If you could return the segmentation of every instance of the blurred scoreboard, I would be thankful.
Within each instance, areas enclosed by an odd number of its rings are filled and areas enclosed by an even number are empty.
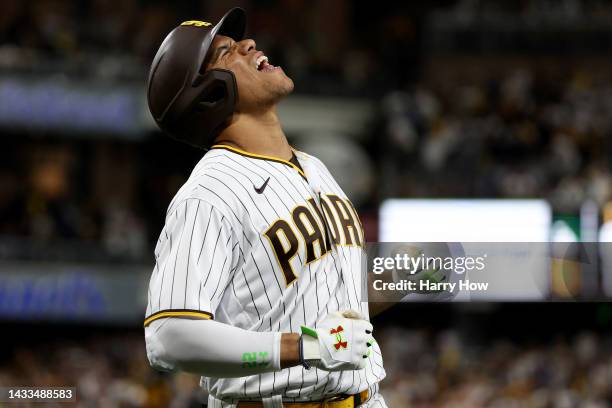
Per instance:
[[[419,199],[391,199],[384,202],[380,209],[380,223],[379,238],[383,242],[548,242],[552,218],[552,212],[547,202],[542,200],[501,200]]]

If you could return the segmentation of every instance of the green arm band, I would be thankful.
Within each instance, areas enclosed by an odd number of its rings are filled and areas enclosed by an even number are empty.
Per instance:
[[[305,326],[301,326],[301,333],[315,338],[318,338],[318,335],[316,331],[310,328]]]

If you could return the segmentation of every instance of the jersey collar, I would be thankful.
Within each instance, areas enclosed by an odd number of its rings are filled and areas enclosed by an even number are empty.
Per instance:
[[[212,145],[211,149],[221,149],[228,150],[243,156],[252,158],[257,159],[271,161],[280,163],[289,166],[293,168],[306,180],[306,176],[302,169],[297,166],[289,161],[281,159],[276,157],[270,156],[251,153],[234,147],[222,144]]]

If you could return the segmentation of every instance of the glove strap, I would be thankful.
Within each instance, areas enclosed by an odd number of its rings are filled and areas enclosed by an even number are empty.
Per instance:
[[[311,367],[304,358],[304,335],[300,335],[299,346],[299,360],[301,364],[305,369],[309,370]]]
[[[317,332],[314,330],[305,326],[301,326],[301,331],[302,333],[300,337],[299,348],[299,354],[300,362],[306,369],[310,369],[311,365],[320,361],[321,359],[320,349]]]

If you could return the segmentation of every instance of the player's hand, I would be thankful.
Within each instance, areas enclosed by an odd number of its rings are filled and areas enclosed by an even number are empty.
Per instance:
[[[366,360],[370,353],[374,340],[372,336],[373,327],[371,323],[365,320],[358,312],[350,310],[331,313],[314,329],[302,326],[302,335],[300,341],[302,363],[306,367],[313,366],[328,371],[356,370],[365,368]]]
[[[412,269],[392,269],[393,282],[398,282],[402,280],[410,281],[414,282],[417,289],[413,291],[408,291],[405,293],[433,294],[441,292],[443,290],[420,290],[421,282],[431,283],[435,284],[448,281],[448,271],[439,267],[434,264],[434,258],[430,258],[427,263],[416,266],[414,264]],[[403,255],[406,254],[412,258],[417,258],[425,255],[420,247],[409,245],[403,245],[394,249],[394,255],[399,254]]]
[[[447,281],[447,276],[444,270],[442,270],[438,267],[429,264],[424,268],[422,268],[415,271],[414,274],[408,274],[404,276],[399,275],[396,279],[403,279],[415,282],[416,289],[412,292],[422,294],[438,293],[443,290],[435,290],[431,289],[427,290],[423,290],[419,289],[421,286],[421,282],[425,283],[436,284]]]

